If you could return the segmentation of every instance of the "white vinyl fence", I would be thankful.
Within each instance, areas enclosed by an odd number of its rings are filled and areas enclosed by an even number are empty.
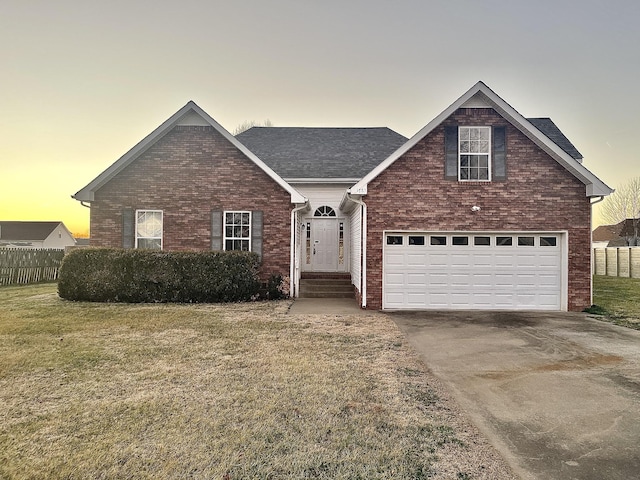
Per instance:
[[[610,247],[606,248],[593,248],[593,273],[597,275],[640,278],[640,247]]]

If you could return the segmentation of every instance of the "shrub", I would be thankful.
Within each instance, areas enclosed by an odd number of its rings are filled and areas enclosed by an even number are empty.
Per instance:
[[[289,294],[288,278],[284,279],[282,275],[278,274],[272,274],[269,279],[267,283],[267,290],[266,294],[268,299],[273,300],[278,300],[288,298]]]
[[[69,300],[107,302],[159,302],[206,303],[246,301],[256,297],[259,289],[258,273],[259,259],[258,254],[247,252],[171,252],[148,250],[133,250],[98,248],[75,250],[66,255],[60,269],[58,292],[61,297]]]

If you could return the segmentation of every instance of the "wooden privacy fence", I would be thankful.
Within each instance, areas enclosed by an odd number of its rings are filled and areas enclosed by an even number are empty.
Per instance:
[[[606,248],[593,248],[593,273],[597,275],[640,278],[640,247],[610,247]]]
[[[8,249],[0,248],[0,285],[36,283],[35,282],[56,280],[58,278],[59,268],[65,253],[64,250],[44,249]]]

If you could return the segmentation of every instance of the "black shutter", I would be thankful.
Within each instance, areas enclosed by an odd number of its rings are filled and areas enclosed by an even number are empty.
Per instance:
[[[122,247],[125,249],[131,249],[135,247],[135,213],[133,209],[128,208],[122,210]]]
[[[506,127],[493,127],[493,180],[498,181],[505,181],[507,176],[506,165]]]
[[[444,126],[445,140],[445,179],[450,180],[458,180],[458,126]]]
[[[262,258],[263,242],[263,211],[252,211],[251,220],[251,250],[256,253]]]
[[[222,246],[223,238],[223,212],[218,210],[213,210],[211,213],[211,250],[215,251],[219,251],[223,250],[223,244]]]

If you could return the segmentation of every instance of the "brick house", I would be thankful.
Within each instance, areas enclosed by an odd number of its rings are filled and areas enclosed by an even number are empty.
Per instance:
[[[298,296],[300,277],[308,272],[342,273],[350,277],[361,307],[379,309],[512,309],[581,310],[591,304],[590,244],[591,202],[613,191],[582,165],[582,156],[549,118],[526,119],[480,81],[409,140],[386,128],[299,128],[255,127],[234,137],[191,101],[73,197],[90,206],[92,245],[131,248],[251,250],[262,255],[262,276],[278,273],[291,277],[291,295]]]

